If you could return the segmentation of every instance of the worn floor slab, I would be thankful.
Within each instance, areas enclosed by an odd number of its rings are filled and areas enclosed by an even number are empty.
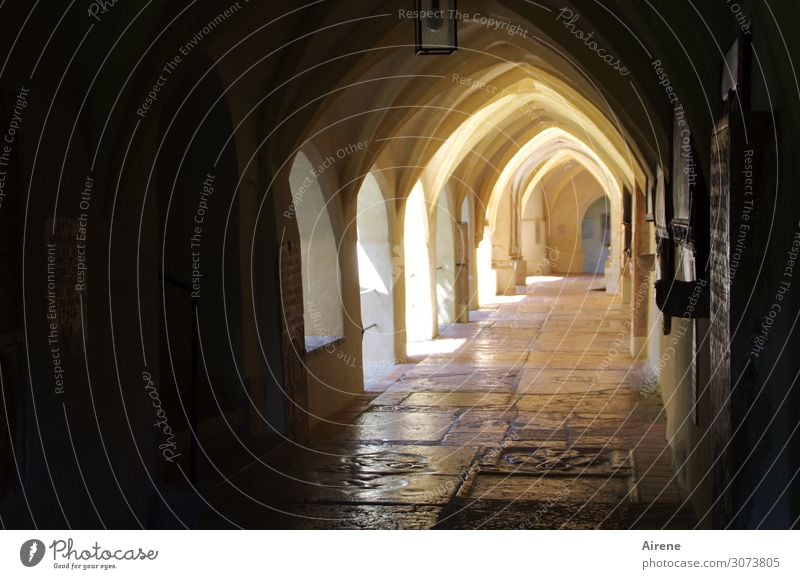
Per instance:
[[[619,299],[590,289],[598,283],[590,278],[575,276],[553,283],[532,284],[512,304],[507,298],[471,314],[472,323],[451,325],[443,338],[463,340],[452,352],[430,355],[386,373],[366,396],[336,414],[338,424],[328,424],[315,430],[304,447],[286,441],[218,486],[211,495],[205,525],[262,528],[397,529],[690,528],[695,519],[677,484],[664,435],[666,420],[656,401],[638,395],[643,369],[619,345],[627,342],[627,314]]]

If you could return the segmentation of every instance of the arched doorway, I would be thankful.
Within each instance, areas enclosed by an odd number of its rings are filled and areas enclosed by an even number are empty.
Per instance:
[[[610,254],[611,236],[610,217],[611,213],[610,202],[607,196],[603,195],[587,208],[582,219],[581,234],[583,254],[583,272],[600,276],[604,275],[606,262]]]
[[[153,381],[175,438],[160,443],[169,445],[180,437],[188,441],[186,452],[177,453],[173,460],[188,474],[166,469],[164,476],[164,485],[181,489],[187,479],[194,484],[203,485],[216,478],[222,454],[229,457],[232,464],[249,459],[238,436],[253,406],[240,377],[242,339],[241,275],[238,236],[240,226],[237,188],[238,168],[235,148],[226,142],[233,129],[227,102],[217,97],[224,91],[218,74],[202,74],[212,66],[208,58],[202,58],[165,102],[164,110],[159,118],[158,135],[161,150],[156,166],[153,193],[159,216],[159,267],[161,311],[157,379]],[[172,513],[160,511],[156,516],[159,525],[173,526]],[[193,110],[209,110],[208,114],[199,124]],[[217,338],[220,342],[217,347],[209,347]]]
[[[533,189],[522,209],[522,213],[520,226],[521,234],[520,244],[523,258],[526,263],[526,271],[528,276],[539,276],[550,273],[549,255],[547,249],[547,220],[544,201],[545,196],[543,186],[540,182]]]

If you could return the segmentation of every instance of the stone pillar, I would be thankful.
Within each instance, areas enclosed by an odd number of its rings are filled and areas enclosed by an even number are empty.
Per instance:
[[[513,262],[510,260],[506,262],[495,262],[493,267],[496,277],[496,295],[516,295],[516,269],[513,265]]]
[[[635,255],[632,250],[632,230],[633,202],[632,195],[625,187],[623,190],[622,219],[620,231],[620,236],[621,248],[620,255],[622,275],[621,285],[622,289],[622,303],[626,305],[631,304],[632,296],[632,259]]]
[[[509,247],[510,261],[511,268],[513,269],[513,280],[511,284],[510,292],[512,295],[516,293],[516,285],[525,285],[526,271],[526,264],[522,257],[521,246],[521,211],[519,193],[513,192],[511,196],[511,221]]]
[[[630,259],[627,255],[623,255],[622,262],[622,277],[621,281],[622,295],[622,303],[625,305],[631,305],[631,266]]]
[[[527,262],[521,255],[515,258],[514,264],[516,284],[517,285],[525,286],[527,277]]]
[[[630,261],[631,275],[631,297],[630,301],[631,329],[630,349],[632,355],[636,357],[641,354],[648,331],[647,309],[648,305],[649,268],[645,269],[648,263],[641,260],[647,255],[649,249],[646,216],[646,198],[637,184],[633,197],[631,253],[632,257]]]
[[[456,270],[455,274],[456,310],[456,323],[465,323],[469,321],[470,292],[470,253],[469,224],[461,222],[457,224],[456,249],[456,257],[455,262]]]

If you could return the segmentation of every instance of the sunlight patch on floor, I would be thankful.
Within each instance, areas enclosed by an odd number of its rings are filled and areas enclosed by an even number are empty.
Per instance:
[[[561,276],[527,276],[526,279],[526,285],[532,285],[562,281],[565,279]]]
[[[413,342],[407,343],[407,355],[411,357],[426,356],[436,354],[448,354],[454,352],[465,343],[465,339],[461,338],[443,338],[427,341]]]
[[[519,294],[517,295],[498,295],[484,301],[481,305],[485,306],[501,304],[509,304],[518,303],[522,302],[525,298],[525,294]]]

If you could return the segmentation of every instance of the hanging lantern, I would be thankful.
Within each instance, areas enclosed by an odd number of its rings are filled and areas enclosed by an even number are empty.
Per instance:
[[[456,0],[416,0],[416,14],[415,29],[416,51],[417,55],[441,55],[452,54],[457,48],[457,15]]]

